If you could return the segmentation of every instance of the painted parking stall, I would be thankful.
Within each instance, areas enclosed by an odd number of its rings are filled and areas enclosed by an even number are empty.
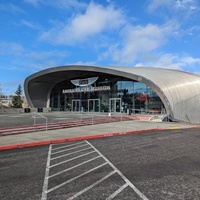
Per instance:
[[[33,200],[50,199],[85,199],[90,200],[99,199],[106,200],[104,199],[126,200],[145,199],[144,195],[149,199],[159,200],[164,199],[174,199],[178,200],[189,199],[200,199],[200,172],[199,168],[200,164],[200,150],[199,146],[200,140],[199,129],[179,129],[181,130],[160,131],[137,134],[122,135],[118,137],[110,137],[98,139],[73,141],[57,144],[17,149],[13,149],[5,151],[0,151],[0,183],[1,187],[0,200],[19,199],[28,199]]]
[[[106,199],[110,200],[115,198],[119,198],[122,194],[124,199],[128,198],[135,199],[141,199],[145,200],[149,199],[131,183],[115,166],[88,141],[84,140],[85,141],[80,141],[68,143],[50,145],[47,160],[45,176],[42,195],[42,200],[51,199],[70,199],[72,200],[78,197],[82,199]]]

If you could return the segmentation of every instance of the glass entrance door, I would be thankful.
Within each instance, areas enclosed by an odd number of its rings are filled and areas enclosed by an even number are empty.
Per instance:
[[[121,112],[121,98],[111,98],[110,101],[110,111],[113,112]]]
[[[89,99],[88,102],[88,111],[91,112],[100,112],[100,99]]]
[[[72,100],[72,111],[76,112],[80,112],[80,100]]]

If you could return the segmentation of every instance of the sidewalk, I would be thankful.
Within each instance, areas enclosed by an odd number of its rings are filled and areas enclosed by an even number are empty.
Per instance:
[[[10,149],[27,147],[44,145],[69,141],[100,138],[128,134],[132,134],[142,132],[146,132],[162,130],[175,129],[196,128],[200,128],[200,126],[184,123],[179,123],[159,122],[139,121],[133,120],[135,121],[127,121],[110,123],[93,125],[76,127],[63,129],[45,131],[15,135],[11,135],[5,136],[0,137],[0,150],[6,150]]]

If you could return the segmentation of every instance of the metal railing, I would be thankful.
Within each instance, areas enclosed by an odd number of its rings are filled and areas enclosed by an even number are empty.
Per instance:
[[[36,119],[40,118],[41,120],[41,118],[44,119],[45,119],[46,125],[45,124],[46,130],[46,132],[48,128],[47,125],[48,121],[47,117],[44,116],[35,112],[33,112],[32,117],[34,121],[34,126],[36,123]]]
[[[82,116],[86,116],[87,118],[87,116],[91,117],[92,122],[92,126],[93,125],[95,121],[95,116],[96,118],[96,119],[100,117],[106,117],[104,118],[109,117],[111,118],[112,116],[106,113],[107,114],[100,114],[94,113],[84,112],[80,112],[79,115],[80,115],[80,119],[83,120],[84,117]]]
[[[88,117],[87,116],[91,117],[92,123],[93,126],[95,119],[95,117],[107,117],[111,118],[116,116],[120,116],[120,121],[123,121],[123,117],[124,113],[117,113],[109,112],[106,114],[100,114],[84,112],[79,112],[76,114],[80,115],[80,120],[83,120],[84,116]]]
[[[92,122],[92,126],[94,123],[94,115],[92,114],[90,114],[86,112],[81,112],[79,113],[81,122],[83,119],[83,115],[86,116],[87,116],[91,117]]]

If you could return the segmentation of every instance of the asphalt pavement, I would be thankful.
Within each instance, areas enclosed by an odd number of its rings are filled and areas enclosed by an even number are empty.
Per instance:
[[[1,199],[33,199],[62,199],[79,197],[83,199],[124,199],[175,199],[179,200],[186,199],[199,199],[200,195],[199,184],[199,130],[200,126],[188,123],[159,122],[151,121],[131,120],[133,121],[122,121],[110,123],[89,125],[62,129],[3,136],[0,137],[0,163],[1,169],[0,177],[2,188],[0,195]],[[33,148],[23,148],[25,147],[35,147]]]
[[[116,137],[112,137],[61,143],[29,148],[15,149],[0,152],[0,184],[1,186],[0,199],[5,200],[15,199],[46,200],[53,200],[57,199],[61,200],[70,199],[95,200],[113,200],[131,200],[196,200],[200,200],[200,173],[199,169],[200,163],[200,151],[199,144],[200,140],[199,129],[185,129],[159,130],[150,132],[135,134],[129,134]]]

